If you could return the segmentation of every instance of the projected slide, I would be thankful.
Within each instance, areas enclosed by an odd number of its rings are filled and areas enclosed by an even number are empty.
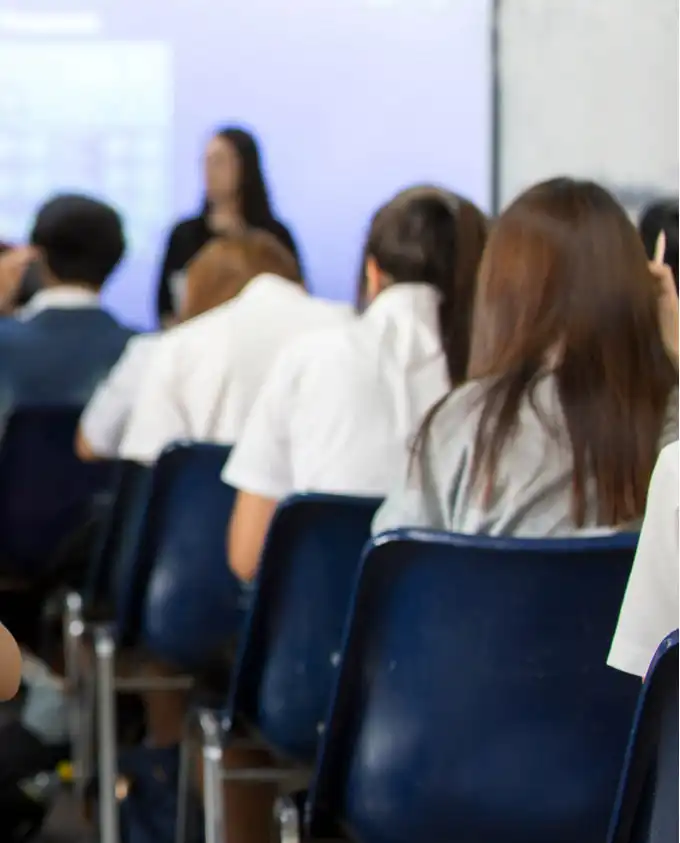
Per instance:
[[[244,125],[259,135],[278,216],[295,232],[313,291],[332,298],[353,299],[362,237],[373,209],[403,185],[426,181],[442,182],[488,207],[491,177],[491,111],[490,0],[245,0],[224,2],[173,0],[0,0],[0,240],[24,238],[37,204],[56,190],[83,190],[107,198],[124,213],[131,253],[107,292],[109,304],[128,321],[145,327],[153,324],[159,262],[167,232],[178,218],[195,213],[202,203],[201,153],[212,128],[233,123]]]

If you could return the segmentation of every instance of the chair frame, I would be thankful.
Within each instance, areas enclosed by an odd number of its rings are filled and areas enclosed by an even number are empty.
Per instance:
[[[386,532],[374,537],[364,550],[344,635],[341,664],[338,672],[330,706],[328,728],[325,732],[318,751],[314,773],[310,789],[300,795],[298,801],[285,796],[278,800],[275,809],[279,843],[297,843],[317,841],[321,843],[340,843],[348,839],[337,826],[331,829],[332,837],[310,836],[314,820],[314,805],[319,779],[326,775],[325,769],[330,763],[327,757],[328,747],[332,739],[334,713],[342,690],[344,674],[347,670],[348,654],[352,651],[355,634],[356,612],[362,591],[362,583],[374,549],[386,543],[403,540],[413,542],[470,540],[471,536],[461,536],[428,529],[400,529]],[[632,559],[633,547],[639,536],[631,533],[620,533],[605,537],[609,545],[624,548],[630,547]],[[591,549],[594,543],[602,543],[603,537],[567,539],[571,552]],[[490,548],[505,545],[509,539],[484,536],[476,536],[476,540]],[[544,545],[546,550],[561,539],[520,539],[516,542],[529,542],[537,551]]]
[[[240,682],[239,677],[245,657],[249,650],[250,636],[254,633],[258,612],[257,595],[267,564],[272,564],[272,554],[268,549],[273,543],[271,537],[276,526],[273,519],[262,553],[262,562],[255,583],[255,594],[241,639],[226,711],[220,712],[201,707],[192,714],[200,729],[203,771],[203,801],[205,820],[205,843],[223,843],[226,836],[226,811],[221,786],[223,782],[230,781],[261,783],[280,783],[291,782],[304,771],[299,765],[291,764],[281,768],[261,767],[224,770],[224,750],[229,746],[241,746],[245,748],[262,748],[262,744],[234,735],[234,723]],[[176,843],[186,843],[187,835],[188,772],[189,754],[187,745],[192,721],[186,723],[180,779],[183,788],[180,792]],[[292,495],[280,504],[276,512],[279,517],[290,508],[310,500],[318,503],[338,501],[345,496],[312,493]],[[379,500],[372,498],[361,499],[368,506],[377,507]],[[286,815],[287,820],[292,821],[292,815],[289,811]],[[348,501],[354,498],[347,496]]]

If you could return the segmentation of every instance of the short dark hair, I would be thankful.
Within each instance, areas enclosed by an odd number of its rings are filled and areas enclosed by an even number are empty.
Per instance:
[[[654,257],[655,246],[660,232],[664,231],[666,235],[666,244],[665,263],[672,268],[677,288],[678,282],[679,223],[678,218],[678,198],[656,201],[643,208],[639,223],[639,231],[643,241],[647,255],[650,260]]]
[[[41,249],[50,272],[60,281],[76,281],[100,288],[121,260],[125,250],[125,241],[121,217],[111,206],[83,195],[67,194],[55,196],[41,207],[36,217],[30,237],[31,244]]]

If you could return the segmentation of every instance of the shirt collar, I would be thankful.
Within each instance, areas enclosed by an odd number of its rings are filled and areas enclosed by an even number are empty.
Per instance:
[[[430,335],[432,341],[428,343],[428,352],[438,352],[440,348],[439,307],[441,300],[441,294],[432,284],[415,282],[400,282],[391,285],[383,290],[370,304],[363,313],[363,318],[377,325],[392,324],[409,334],[414,328],[418,328],[421,336]]]
[[[27,321],[43,311],[51,309],[71,310],[100,308],[100,299],[98,293],[76,285],[62,285],[41,290],[35,294],[25,307],[18,313],[18,318],[23,321]]]

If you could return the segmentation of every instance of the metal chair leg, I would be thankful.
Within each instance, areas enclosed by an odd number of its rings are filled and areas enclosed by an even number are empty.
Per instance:
[[[178,789],[178,806],[176,824],[176,843],[186,843],[188,831],[188,811],[190,792],[191,745],[188,722],[185,722],[184,731],[180,748],[180,759]]]
[[[93,771],[93,754],[94,748],[93,733],[95,717],[96,699],[96,678],[94,674],[82,677],[80,692],[77,700],[79,707],[79,719],[80,725],[74,748],[74,769],[77,773],[75,780],[76,795],[80,802],[84,804],[87,785],[91,782]]]
[[[107,628],[102,627],[95,629],[95,645],[97,692],[98,767],[99,779],[99,801],[100,835],[101,843],[120,843],[119,833],[118,812],[116,797],[117,759],[116,721],[115,716],[115,675],[114,671],[115,645],[112,635]]]
[[[63,616],[63,641],[70,740],[72,756],[74,763],[74,775],[78,780],[82,773],[78,766],[79,759],[76,752],[76,748],[81,727],[80,716],[80,702],[79,697],[81,690],[80,650],[84,627],[82,616],[82,597],[76,593],[69,593],[66,597]]]
[[[293,801],[290,797],[281,797],[276,801],[274,812],[275,819],[278,825],[280,843],[300,843],[300,823],[297,808]]]
[[[205,843],[224,843],[226,836],[225,807],[222,789],[222,764],[223,760],[222,737],[222,730],[218,719],[214,712],[204,710],[198,713],[202,734],[203,774],[203,798],[205,822]]]

